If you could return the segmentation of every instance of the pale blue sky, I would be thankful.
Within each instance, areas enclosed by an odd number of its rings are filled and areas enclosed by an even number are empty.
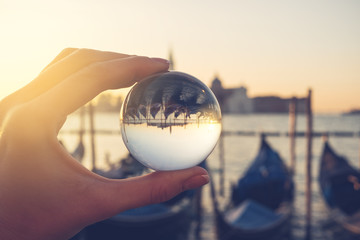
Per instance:
[[[210,84],[216,73],[226,87],[247,86],[250,96],[270,94],[277,94],[281,96],[304,95],[309,87],[313,88],[315,110],[319,112],[336,112],[360,106],[360,1],[324,1],[264,1],[255,0],[243,1],[184,0],[180,1],[160,0],[153,1],[89,0],[68,0],[56,1],[36,0],[30,1],[0,0],[0,98],[30,81],[59,52],[66,47],[82,47],[167,58],[169,49],[173,50],[177,70],[189,73]]]

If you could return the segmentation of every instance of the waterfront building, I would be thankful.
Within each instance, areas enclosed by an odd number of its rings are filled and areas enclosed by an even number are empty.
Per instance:
[[[247,89],[244,85],[236,88],[223,88],[222,84],[220,79],[216,76],[212,82],[211,88],[217,98],[222,109],[222,113],[235,114],[265,113],[289,113],[289,104],[292,98],[282,98],[278,96],[257,96],[252,98],[248,97],[247,93]],[[296,98],[297,102],[297,109],[298,113],[305,113],[306,98]]]

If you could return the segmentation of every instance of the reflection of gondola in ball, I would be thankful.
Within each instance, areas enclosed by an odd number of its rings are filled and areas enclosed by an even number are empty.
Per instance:
[[[179,72],[168,72],[152,76],[138,83],[131,89],[124,102],[120,113],[121,129],[124,142],[128,149],[136,159],[145,165],[156,170],[169,170],[182,169],[197,165],[209,155],[215,146],[221,131],[221,113],[220,108],[215,96],[207,86],[197,79],[187,74]]]

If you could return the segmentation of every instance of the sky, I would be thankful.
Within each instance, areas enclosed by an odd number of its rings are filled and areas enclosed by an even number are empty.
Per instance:
[[[315,112],[328,113],[336,113],[360,107],[360,1],[352,0],[306,0],[300,1],[288,0],[284,1],[256,0],[183,0],[179,1],[167,0],[63,0],[59,1],[37,0],[0,0],[0,99],[31,81],[62,49],[69,47],[88,48],[132,54],[167,58],[171,49],[175,62],[175,69],[191,74],[209,85],[217,75],[225,88],[247,86],[249,97],[268,95],[277,95],[282,97],[305,96],[310,87],[313,92],[313,108]]]

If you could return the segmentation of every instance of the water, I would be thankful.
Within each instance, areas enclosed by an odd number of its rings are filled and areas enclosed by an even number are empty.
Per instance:
[[[343,240],[357,239],[333,222],[328,215],[320,193],[317,181],[318,175],[319,158],[322,150],[322,140],[314,137],[313,142],[312,194],[313,198],[312,206],[313,210],[312,233],[312,239]],[[224,140],[225,160],[225,198],[229,195],[230,183],[235,181],[245,170],[257,153],[259,146],[259,137],[239,136],[226,136]],[[296,141],[296,171],[295,180],[296,184],[295,211],[292,221],[292,239],[297,240],[304,239],[305,235],[305,157],[306,149],[305,138],[298,137]],[[288,115],[224,115],[223,120],[223,128],[227,131],[271,131],[288,132]],[[127,150],[123,143],[120,133],[110,135],[100,134],[96,135],[96,147],[97,167],[107,169],[106,159],[113,163],[115,163],[127,155]],[[314,115],[314,130],[319,131],[360,131],[360,116],[322,115]],[[330,137],[330,142],[337,152],[346,156],[352,165],[359,166],[359,137],[352,138]],[[201,234],[201,239],[211,240],[216,239],[211,198],[208,185],[203,191],[203,209],[204,213]],[[119,131],[119,123],[118,114],[98,114],[95,119],[96,129]],[[285,162],[289,164],[289,142],[287,137],[267,137],[268,141],[279,153],[283,158]],[[216,186],[219,187],[219,150],[217,146],[209,157],[209,162]],[[61,133],[60,137],[70,151],[75,148],[78,140],[78,136]],[[65,124],[64,129],[78,129],[80,122],[77,116],[70,116]],[[86,167],[91,168],[89,137],[85,136],[86,155],[83,163]],[[297,131],[304,131],[306,127],[305,116],[299,115],[297,121]],[[189,239],[195,239],[193,235]]]

